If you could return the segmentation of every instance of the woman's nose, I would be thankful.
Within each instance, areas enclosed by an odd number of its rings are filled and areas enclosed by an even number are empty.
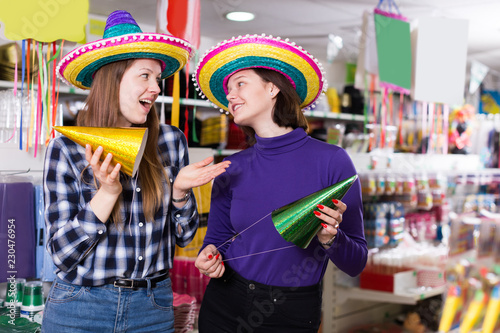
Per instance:
[[[160,83],[155,81],[155,82],[150,85],[150,90],[152,93],[159,94],[161,92]]]
[[[228,101],[235,98],[236,97],[233,91],[231,89],[226,96],[226,97]]]

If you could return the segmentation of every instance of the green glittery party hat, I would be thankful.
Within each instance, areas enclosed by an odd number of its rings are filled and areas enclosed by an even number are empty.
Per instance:
[[[341,200],[358,177],[357,174],[349,178],[316,192],[273,211],[272,214],[272,220],[276,229],[284,239],[304,249],[307,248],[311,241],[321,228],[321,220],[314,215],[314,211],[319,204],[335,209],[332,199]]]

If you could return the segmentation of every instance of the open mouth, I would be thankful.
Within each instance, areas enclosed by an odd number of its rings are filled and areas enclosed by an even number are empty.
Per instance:
[[[232,107],[233,111],[234,112],[239,109],[242,105],[240,104],[236,104]]]
[[[140,104],[146,108],[149,108],[151,106],[152,102],[151,100],[144,99],[140,99],[142,100],[139,100]]]

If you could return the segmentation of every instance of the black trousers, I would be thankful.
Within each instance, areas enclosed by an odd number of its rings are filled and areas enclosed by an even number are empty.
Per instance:
[[[200,333],[317,333],[321,318],[322,290],[320,284],[304,287],[278,287],[266,285],[244,279],[226,264],[226,270],[223,276],[217,279],[211,279],[206,289],[201,306],[198,324]]]

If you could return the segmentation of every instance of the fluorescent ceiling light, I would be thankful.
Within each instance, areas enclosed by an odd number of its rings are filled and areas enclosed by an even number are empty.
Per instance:
[[[248,12],[238,12],[234,11],[236,12],[230,12],[226,14],[226,18],[229,20],[233,21],[237,21],[241,22],[250,21],[254,19],[255,18],[255,14]]]

